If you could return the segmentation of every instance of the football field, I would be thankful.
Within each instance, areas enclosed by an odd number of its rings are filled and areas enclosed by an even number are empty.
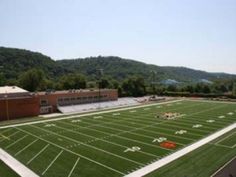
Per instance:
[[[23,125],[0,129],[0,147],[33,171],[39,176],[56,177],[95,177],[117,177],[124,176],[175,152],[235,122],[236,120],[236,104],[226,103],[184,100],[160,104],[145,105],[144,107],[131,108],[124,110],[115,110],[104,113],[97,113],[90,115],[67,117],[55,120]],[[230,148],[236,148],[235,133],[229,132],[224,139],[214,142],[218,146],[226,146]]]

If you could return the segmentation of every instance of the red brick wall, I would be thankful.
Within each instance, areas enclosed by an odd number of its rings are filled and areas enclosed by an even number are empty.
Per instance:
[[[9,120],[12,119],[27,117],[31,117],[39,115],[39,101],[37,97],[33,97],[31,98],[12,99],[4,100],[0,100],[0,121],[8,119],[7,112],[7,106],[8,104],[8,109]]]
[[[56,112],[57,110],[57,102],[58,98],[65,97],[70,97],[87,96],[95,96],[99,95],[99,92],[97,91],[82,91],[80,92],[74,92],[76,93],[71,92],[67,92],[61,93],[63,92],[58,92],[47,94],[41,94],[37,95],[40,101],[41,99],[48,100],[48,104],[52,106],[53,108],[53,112]],[[105,94],[108,95],[109,99],[112,100],[117,100],[118,98],[118,94],[117,90],[113,89],[108,89],[110,90],[101,90],[101,95]]]

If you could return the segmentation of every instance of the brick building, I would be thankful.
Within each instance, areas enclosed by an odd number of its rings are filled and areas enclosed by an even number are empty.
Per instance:
[[[118,95],[117,90],[111,89],[101,89],[100,92],[97,90],[77,90],[61,91],[39,92],[35,93],[31,93],[25,90],[15,86],[6,86],[4,87],[0,87],[0,121],[13,119],[25,117],[31,117],[49,113],[58,112],[57,107],[59,106],[78,105],[76,104],[92,103],[102,101],[113,101],[118,99]]]

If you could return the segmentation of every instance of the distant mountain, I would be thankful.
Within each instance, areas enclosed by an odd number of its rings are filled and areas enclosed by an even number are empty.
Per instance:
[[[46,75],[50,78],[56,78],[64,74],[76,72],[84,74],[89,77],[92,78],[96,77],[97,73],[97,69],[104,68],[104,75],[105,75],[118,80],[122,80],[130,76],[138,75],[143,77],[149,81],[153,80],[153,76],[152,71],[155,71],[156,74],[154,79],[160,82],[160,81],[168,79],[174,80],[178,82],[196,82],[203,79],[210,81],[220,78],[236,78],[236,75],[229,74],[223,73],[210,73],[203,71],[196,70],[183,67],[162,67],[148,64],[128,59],[124,59],[117,57],[112,56],[104,57],[102,56],[79,59],[54,60],[49,57],[37,52],[19,49],[0,47],[0,66],[2,66],[0,69],[0,74],[2,71],[7,79],[13,79],[17,78],[20,74],[30,69],[34,68],[38,68],[43,70]]]
[[[184,67],[163,67],[144,63],[128,59],[124,59],[117,57],[110,56],[106,57],[99,56],[97,57],[91,57],[83,59],[72,59],[58,60],[57,63],[64,68],[71,68],[69,69],[75,72],[78,71],[84,74],[89,75],[96,75],[96,69],[103,68],[105,74],[119,80],[126,78],[133,75],[138,75],[142,76],[146,79],[151,80],[153,76],[152,71],[155,71],[156,75],[156,80],[160,82],[161,81],[166,79],[170,79],[179,82],[196,82],[203,79],[211,81],[216,79],[223,78],[235,78],[236,75],[221,73],[212,73],[191,69]]]
[[[0,64],[1,68],[0,69],[0,73],[2,72],[4,73],[6,78],[9,79],[13,79],[17,78],[20,74],[30,69],[35,68],[42,69],[48,77],[55,77],[55,75],[60,75],[66,72],[64,68],[63,68],[56,62],[49,57],[37,52],[34,52],[26,50],[20,49],[10,48],[0,47]]]

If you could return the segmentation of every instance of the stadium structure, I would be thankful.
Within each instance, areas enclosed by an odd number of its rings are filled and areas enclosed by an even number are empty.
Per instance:
[[[117,90],[113,89],[102,89],[98,90],[94,89],[86,90],[71,90],[57,91],[35,92],[30,92],[16,86],[5,86],[0,88],[0,121],[5,120],[9,120],[17,118],[37,116],[41,114],[45,114],[57,112],[59,111],[58,107],[90,103],[109,101],[114,101],[118,99],[118,95]]]

